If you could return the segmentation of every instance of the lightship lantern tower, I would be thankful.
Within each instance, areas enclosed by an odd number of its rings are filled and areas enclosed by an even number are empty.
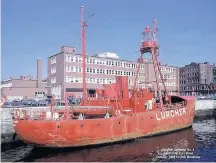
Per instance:
[[[149,26],[147,26],[142,34],[142,41],[140,49],[141,54],[140,56],[138,68],[136,76],[134,85],[134,89],[136,89],[136,86],[141,63],[143,54],[147,53],[151,53],[153,64],[155,74],[156,84],[156,96],[159,97],[160,102],[160,106],[162,109],[163,103],[162,96],[160,86],[160,82],[161,82],[165,92],[165,99],[168,100],[168,95],[167,91],[162,74],[160,70],[160,66],[158,62],[159,50],[159,46],[156,35],[158,30],[157,27],[157,22],[155,18],[154,21],[154,27],[153,31]]]

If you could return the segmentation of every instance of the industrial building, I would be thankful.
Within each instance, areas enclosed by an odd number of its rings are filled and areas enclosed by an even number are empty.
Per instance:
[[[65,92],[74,92],[74,95],[81,96],[82,94],[82,58],[81,54],[77,54],[74,47],[63,46],[60,53],[53,55],[48,58],[48,67],[47,84],[52,87],[48,90],[48,94],[54,95],[55,99],[59,99],[63,100]],[[111,83],[115,83],[115,76],[128,76],[129,81],[129,89],[131,89],[134,83],[137,70],[138,66],[138,62],[122,60],[115,53],[111,53],[107,52],[107,53],[100,54],[91,56],[87,55],[86,58],[86,75],[88,94],[94,94],[96,89],[100,88],[105,84]],[[179,90],[179,69],[176,67],[164,65],[160,65],[161,70],[169,93],[174,94],[178,94]],[[151,59],[143,59],[139,75],[138,82],[138,87],[155,87],[151,83],[156,81],[153,68],[153,63]]]
[[[180,68],[180,95],[199,95],[212,94],[216,93],[216,89],[214,84],[213,83],[214,77],[213,73],[214,75],[215,69],[213,72],[213,69],[214,65],[213,65],[208,62],[200,63],[195,63],[193,62],[190,64]]]
[[[43,59],[39,58],[37,60],[37,79],[34,79],[33,76],[27,75],[29,76],[20,76],[19,78],[15,78],[9,77],[11,78],[2,81],[1,84],[1,92],[6,94],[9,100],[17,99],[36,98],[43,98],[47,95],[46,80],[42,80],[42,60]]]

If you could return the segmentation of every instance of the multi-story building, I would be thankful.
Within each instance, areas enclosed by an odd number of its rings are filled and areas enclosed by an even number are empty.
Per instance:
[[[190,95],[194,94],[195,95],[206,94],[211,93],[212,89],[211,88],[212,79],[213,75],[212,71],[214,66],[207,62],[201,63],[196,63],[192,62],[192,63],[181,68],[180,69],[180,94],[183,95]]]
[[[42,59],[37,59],[37,79],[34,79],[33,76],[27,75],[29,76],[21,76],[18,78],[11,78],[1,81],[1,92],[6,94],[9,100],[17,99],[30,98],[41,98],[45,97],[47,93],[46,82],[45,80],[42,80]]]
[[[216,83],[216,66],[214,66],[213,69],[213,83]]]
[[[77,95],[82,95],[82,58],[81,54],[76,54],[76,48],[63,46],[61,49],[61,52],[48,58],[48,84],[50,84],[51,88],[48,93],[49,93],[55,96],[55,99],[64,99],[65,92],[73,92]],[[105,84],[111,83],[115,83],[115,76],[128,76],[129,84],[129,89],[131,89],[134,83],[137,70],[138,66],[138,62],[122,60],[114,53],[104,53],[98,55],[86,56],[86,70],[87,88],[89,94],[94,94],[97,88],[101,88]],[[144,59],[141,65],[138,81],[138,87],[150,87],[155,85],[151,85],[150,82],[155,82],[155,79],[152,60],[148,59]],[[169,92],[173,93],[177,93],[179,89],[178,84],[178,68],[165,65],[161,65],[161,69],[163,76],[166,80],[166,84]]]

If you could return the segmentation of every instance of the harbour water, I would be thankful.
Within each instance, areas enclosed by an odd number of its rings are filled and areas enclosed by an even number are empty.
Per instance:
[[[43,148],[34,148],[28,145],[15,148],[9,149],[2,151],[1,156],[1,161],[6,162],[12,162],[16,161],[23,162],[29,162],[33,161],[40,162],[89,162],[93,161],[102,162],[108,162],[112,161],[117,162],[126,162],[130,161],[134,162],[138,161],[142,162],[149,161],[190,161],[194,161],[198,162],[203,161],[207,161],[216,162],[216,117],[210,118],[200,119],[196,119],[193,124],[192,128],[160,136],[153,137],[149,138],[144,138],[122,143],[110,145],[106,145],[98,147],[84,148],[51,149]]]

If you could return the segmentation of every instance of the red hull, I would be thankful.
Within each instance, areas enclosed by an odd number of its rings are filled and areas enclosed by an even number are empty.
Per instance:
[[[161,111],[157,110],[150,111],[146,112],[135,113],[131,115],[123,115],[119,117],[115,117],[95,119],[75,120],[63,120],[59,121],[53,120],[17,120],[13,123],[15,124],[14,128],[16,132],[20,139],[28,143],[33,144],[37,146],[52,147],[71,147],[91,145],[107,143],[131,139],[164,133],[165,132],[169,132],[191,126],[193,122],[195,110],[194,102],[186,105],[185,110],[182,109],[183,107],[180,110],[176,109],[172,112],[161,114]]]
[[[159,137],[155,137],[150,139],[141,139],[141,141],[136,141],[130,142],[123,144],[117,144],[110,146],[105,146],[98,148],[84,149],[81,153],[78,149],[78,151],[64,150],[59,152],[59,150],[55,150],[50,153],[45,149],[39,149],[35,148],[30,157],[34,157],[34,153],[43,153],[42,157],[33,161],[40,162],[63,162],[61,161],[70,162],[109,162],[121,160],[121,162],[148,161],[158,161],[154,159],[149,160],[149,158],[157,158],[157,152],[160,153],[160,150],[173,148],[178,149],[194,149],[196,146],[196,141],[194,135],[193,129],[191,128],[183,131],[177,132]],[[49,153],[49,157],[44,157],[48,155]]]

